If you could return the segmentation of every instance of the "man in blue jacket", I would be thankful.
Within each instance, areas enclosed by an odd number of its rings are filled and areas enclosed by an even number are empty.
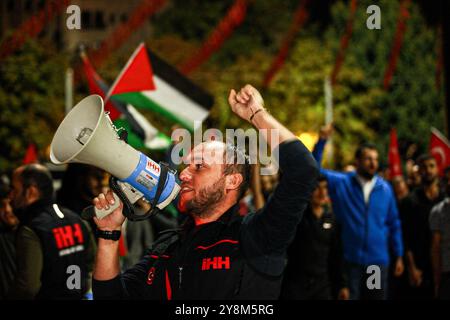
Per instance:
[[[400,276],[403,272],[403,250],[401,226],[394,195],[388,183],[376,174],[379,166],[378,159],[378,153],[374,145],[364,144],[358,147],[355,156],[356,171],[344,173],[323,169],[319,170],[327,179],[329,187],[329,192],[335,214],[342,227],[342,236],[344,256],[348,277],[350,293],[350,299],[386,299],[388,286],[387,279],[390,259],[389,255],[390,249],[395,256],[394,276]],[[320,138],[314,149],[313,154],[316,160],[320,164],[324,147],[332,129],[330,125],[321,131]]]

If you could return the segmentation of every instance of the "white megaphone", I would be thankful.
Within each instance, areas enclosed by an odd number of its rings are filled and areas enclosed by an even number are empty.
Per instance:
[[[175,179],[175,172],[171,170],[163,163],[158,164],[148,157],[130,146],[118,136],[118,132],[109,117],[104,111],[104,101],[99,95],[90,95],[78,103],[67,115],[58,128],[51,143],[50,158],[54,164],[63,164],[73,162],[83,163],[95,166],[111,173],[110,185],[115,194],[115,204],[107,210],[99,210],[92,206],[83,214],[87,218],[95,214],[100,219],[107,215],[119,206],[118,195],[124,204],[123,214],[131,220],[141,220],[145,218],[168,205],[176,196],[180,189]],[[132,205],[139,201],[141,205],[145,201],[152,208],[144,214],[136,214]]]

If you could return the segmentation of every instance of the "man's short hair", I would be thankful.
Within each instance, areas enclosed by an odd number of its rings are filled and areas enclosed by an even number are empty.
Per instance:
[[[355,153],[355,159],[359,159],[361,158],[363,153],[366,149],[378,151],[376,145],[372,143],[367,142],[359,145]]]
[[[318,184],[320,182],[327,181],[327,179],[325,175],[321,174],[320,173],[317,179]]]
[[[315,188],[318,188],[320,183],[323,182],[328,182],[326,176],[322,174],[319,174],[319,175],[316,181]]]
[[[224,158],[224,174],[227,175],[238,173],[242,175],[243,180],[239,187],[238,200],[240,200],[245,194],[249,187],[251,174],[251,166],[249,161],[249,157],[245,153],[245,152],[234,146],[230,144],[226,143],[225,145]]]
[[[40,200],[48,201],[49,202],[53,200],[53,193],[54,191],[53,186],[53,182],[51,174],[47,168],[41,165],[35,164],[30,164],[25,166],[24,166],[20,176],[23,188],[23,190],[31,186],[35,186],[39,190],[40,194]]]
[[[423,165],[425,161],[431,160],[436,161],[434,157],[430,154],[428,153],[426,153],[421,155],[417,158],[416,162],[419,166],[419,167]]]

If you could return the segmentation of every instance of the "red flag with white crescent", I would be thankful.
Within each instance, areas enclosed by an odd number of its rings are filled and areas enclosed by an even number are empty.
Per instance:
[[[430,140],[429,151],[434,158],[436,159],[440,174],[441,175],[443,174],[443,170],[450,165],[450,144],[446,137],[438,130],[432,127],[431,130],[431,136]]]

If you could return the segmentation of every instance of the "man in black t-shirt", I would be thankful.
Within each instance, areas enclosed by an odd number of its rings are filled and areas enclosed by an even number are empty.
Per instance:
[[[296,235],[288,250],[288,261],[284,275],[281,295],[281,299],[316,300],[329,300],[334,298],[349,299],[349,291],[343,265],[342,246],[340,228],[330,208],[327,187],[327,179],[323,176],[319,176],[317,187],[313,191],[311,202],[305,211],[304,217],[298,226]]]
[[[426,154],[419,157],[417,161],[421,178],[421,186],[412,191],[400,204],[400,215],[402,222],[405,247],[405,251],[409,281],[409,288],[406,294],[408,298],[419,299],[432,299],[434,295],[434,290],[431,261],[431,233],[429,225],[429,218],[432,207],[443,200],[445,196],[444,192],[440,189],[437,162],[431,155]]]

